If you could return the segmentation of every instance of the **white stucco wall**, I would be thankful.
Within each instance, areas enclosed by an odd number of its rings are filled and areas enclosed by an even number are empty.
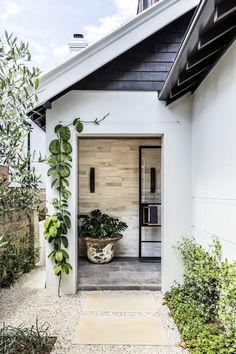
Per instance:
[[[192,206],[192,216],[193,232],[199,242],[208,245],[213,235],[218,236],[223,246],[223,255],[232,260],[236,260],[236,161],[235,157],[236,147],[236,42],[221,59],[194,95],[192,115],[193,120],[192,135],[193,142],[192,151],[193,166],[192,171],[192,189],[193,193]]]
[[[172,247],[182,235],[189,235],[191,230],[191,99],[187,96],[170,107],[166,107],[164,103],[159,101],[156,92],[131,92],[109,91],[72,91],[53,103],[52,109],[47,111],[47,145],[54,137],[54,127],[59,122],[68,123],[78,116],[83,120],[91,120],[96,117],[100,117],[109,112],[110,116],[100,126],[86,125],[83,136],[163,136],[162,179],[162,194],[163,198],[162,221],[162,237],[163,241],[162,250],[162,290],[166,291],[172,285],[174,280],[181,281],[182,266],[180,256]],[[70,261],[74,267],[74,271],[64,284],[64,292],[69,293],[75,292],[76,288],[77,248],[77,166],[76,147],[74,153],[72,175],[70,179],[71,183],[72,196],[70,200],[70,210],[72,214],[72,228],[68,236],[70,241]],[[49,293],[55,293],[57,281],[56,277],[52,275],[52,266],[48,260],[47,273],[47,286]],[[51,188],[51,180],[47,178],[47,199],[53,196]],[[48,203],[49,211],[53,211],[51,205]],[[73,136],[75,146],[77,137]]]

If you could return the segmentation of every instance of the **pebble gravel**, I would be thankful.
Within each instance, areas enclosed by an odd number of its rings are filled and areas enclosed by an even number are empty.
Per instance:
[[[45,288],[45,271],[42,267],[37,267],[29,273],[22,276],[16,284],[10,289],[0,289],[0,319],[1,323],[17,326],[21,324],[28,326],[34,325],[37,317],[40,324],[47,322],[50,326],[50,334],[57,337],[58,339],[52,353],[62,354],[91,353],[107,353],[158,354],[178,354],[182,353],[189,354],[186,350],[183,351],[179,345],[181,338],[173,320],[170,316],[167,306],[163,305],[163,301],[161,293],[157,291],[121,291],[124,293],[152,293],[157,304],[156,312],[151,314],[139,313],[92,313],[96,316],[156,316],[160,318],[166,331],[169,343],[169,346],[143,346],[84,345],[75,346],[71,345],[71,340],[81,315],[85,316],[90,314],[82,311],[84,299],[89,292],[87,291],[81,291],[74,295],[62,295],[60,298],[47,295]]]

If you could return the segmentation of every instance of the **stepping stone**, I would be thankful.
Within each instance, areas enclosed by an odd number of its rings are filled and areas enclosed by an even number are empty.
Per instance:
[[[103,293],[99,294],[88,294],[84,301],[83,306],[83,311],[90,312],[141,312],[143,313],[156,312],[158,307],[156,303],[152,294],[126,294],[120,293],[116,294],[112,293]]]
[[[161,346],[168,345],[168,342],[166,334],[160,319],[155,317],[123,317],[103,316],[99,317],[93,316],[84,317],[86,316],[80,318],[79,322],[72,341],[72,344],[77,345],[83,344],[112,345],[140,345]]]

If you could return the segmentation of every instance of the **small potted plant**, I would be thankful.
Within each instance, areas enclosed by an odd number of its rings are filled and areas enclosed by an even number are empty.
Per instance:
[[[87,248],[87,254],[88,258],[91,262],[99,264],[104,263],[108,263],[113,259],[114,255],[114,244],[123,237],[121,233],[123,231],[128,227],[126,223],[114,218],[106,214],[104,214],[99,210],[94,210],[88,215],[81,215],[80,217],[81,221],[80,226],[80,236],[85,240]]]

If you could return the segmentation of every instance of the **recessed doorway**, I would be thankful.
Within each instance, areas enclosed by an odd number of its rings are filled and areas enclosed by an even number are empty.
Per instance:
[[[96,208],[127,223],[128,227],[122,238],[115,246],[115,256],[112,262],[103,265],[90,263],[86,257],[86,249],[84,241],[79,238],[78,288],[86,290],[107,289],[142,289],[159,290],[161,285],[161,272],[160,255],[161,227],[160,223],[161,207],[161,138],[114,138],[80,138],[78,146],[78,177],[79,189],[78,206],[79,214],[87,214]],[[93,170],[94,176],[93,180],[94,184],[91,193],[91,167]],[[140,262],[140,260],[149,262]]]

